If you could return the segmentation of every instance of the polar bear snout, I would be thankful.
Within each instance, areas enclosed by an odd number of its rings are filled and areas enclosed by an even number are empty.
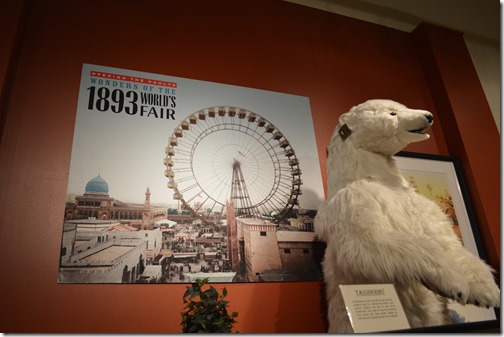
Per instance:
[[[397,128],[397,137],[403,144],[407,144],[424,140],[428,139],[430,137],[427,133],[433,123],[434,119],[433,114],[425,110],[421,110],[405,109],[402,114],[398,114],[399,120]]]
[[[428,113],[423,116],[425,117],[427,122],[425,124],[425,120],[422,124],[424,125],[422,127],[415,129],[408,130],[408,132],[416,133],[420,133],[422,134],[424,133],[432,126],[433,122],[434,119],[432,114],[430,113]]]
[[[433,115],[431,114],[433,113],[427,112],[425,115],[425,117],[430,128],[430,126],[432,126],[434,119]]]

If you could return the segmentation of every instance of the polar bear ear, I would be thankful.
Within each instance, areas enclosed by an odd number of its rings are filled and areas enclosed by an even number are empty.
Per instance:
[[[342,114],[339,118],[339,122],[340,124],[344,124],[348,123],[348,122],[350,118],[350,112],[349,112]]]
[[[339,124],[338,133],[343,141],[345,141],[352,133],[351,129],[349,128],[347,124],[350,119],[350,115],[351,111],[341,115],[339,119]]]

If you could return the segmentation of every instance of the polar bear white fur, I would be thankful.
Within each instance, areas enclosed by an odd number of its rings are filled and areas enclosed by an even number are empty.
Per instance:
[[[434,119],[429,111],[410,109],[399,103],[389,100],[368,100],[340,116],[339,123],[332,136],[328,150],[327,174],[328,178],[328,198],[320,205],[315,221],[315,232],[327,245],[323,263],[323,268],[328,306],[329,332],[349,333],[353,332],[339,288],[343,284],[365,284],[392,283],[395,287],[411,327],[434,326],[448,323],[447,299],[488,307],[498,307],[500,303],[500,291],[494,280],[491,267],[465,249],[452,229],[452,222],[435,203],[416,193],[402,176],[392,156],[410,143],[429,139],[427,132]]]

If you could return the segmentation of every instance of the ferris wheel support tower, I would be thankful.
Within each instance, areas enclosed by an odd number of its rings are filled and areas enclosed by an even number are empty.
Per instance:
[[[231,199],[235,205],[236,213],[235,211],[237,217],[242,217],[246,216],[258,218],[260,215],[258,209],[252,205],[246,186],[245,180],[241,168],[241,164],[238,160],[234,159],[231,192]]]

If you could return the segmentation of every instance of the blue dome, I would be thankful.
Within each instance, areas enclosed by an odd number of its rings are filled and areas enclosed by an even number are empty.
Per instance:
[[[85,189],[85,193],[93,193],[108,194],[109,192],[109,187],[107,182],[99,175],[98,176],[90,180],[86,185]]]

